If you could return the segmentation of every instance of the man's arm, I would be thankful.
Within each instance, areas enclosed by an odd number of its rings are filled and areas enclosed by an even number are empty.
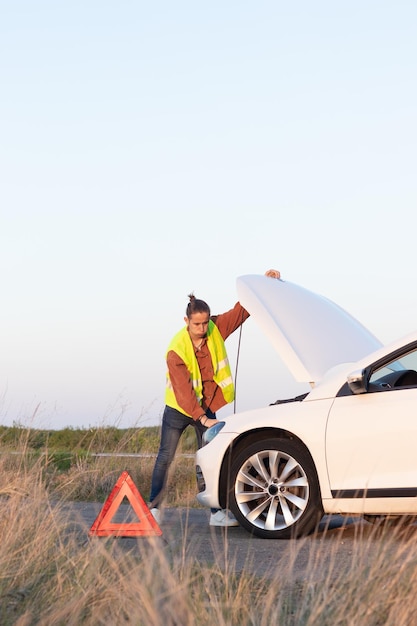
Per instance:
[[[250,315],[238,301],[233,308],[226,312],[212,317],[212,319],[216,325],[223,339],[226,340],[236,329],[240,327],[243,323]]]
[[[190,378],[190,372],[180,357],[173,351],[169,351],[167,355],[167,364],[170,378],[177,402],[186,414],[191,416],[194,420],[198,420],[200,416],[205,413],[199,403]]]

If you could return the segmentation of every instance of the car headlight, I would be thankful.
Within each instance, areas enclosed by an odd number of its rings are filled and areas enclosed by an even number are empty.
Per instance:
[[[206,445],[215,438],[225,425],[225,421],[219,421],[218,423],[213,426],[209,428],[203,433],[202,440],[202,446]]]

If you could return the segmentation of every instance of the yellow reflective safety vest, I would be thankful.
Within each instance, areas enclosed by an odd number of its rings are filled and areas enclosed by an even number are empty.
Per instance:
[[[214,322],[210,319],[207,334],[207,345],[211,356],[214,374],[213,379],[221,389],[225,400],[228,404],[234,400],[234,386],[231,371],[223,338]],[[183,327],[174,337],[168,347],[167,353],[172,350],[183,360],[189,371],[194,391],[199,402],[201,405],[202,399],[202,384],[201,375],[194,349],[187,327]],[[182,412],[191,417],[183,408],[178,405],[168,372],[167,371],[166,383],[165,404]]]

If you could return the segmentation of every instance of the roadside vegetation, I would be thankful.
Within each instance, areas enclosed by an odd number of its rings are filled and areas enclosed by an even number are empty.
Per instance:
[[[111,427],[80,429],[68,427],[61,430],[43,430],[27,428],[19,426],[0,426],[0,445],[3,450],[10,450],[21,451],[23,443],[25,450],[45,452],[46,450],[78,454],[105,453],[113,452],[131,454],[143,452],[157,453],[160,434],[160,426],[123,429]],[[196,444],[194,431],[190,428],[185,431],[180,441],[179,452],[194,452]]]
[[[23,466],[26,471],[41,472],[43,481],[51,497],[65,500],[88,501],[103,501],[109,494],[121,472],[127,469],[145,500],[149,496],[151,477],[154,461],[159,445],[160,427],[149,427],[123,430],[111,427],[92,429],[67,429],[52,431],[0,426],[0,451],[3,461],[11,471],[20,472]],[[197,506],[195,495],[196,488],[193,453],[196,449],[195,432],[191,429],[187,429],[180,441],[178,452],[171,469],[167,506]],[[139,454],[144,456],[128,456]]]
[[[2,541],[0,555],[0,623],[5,626],[82,626],[131,624],[137,626],[237,625],[242,626],[409,626],[417,621],[417,553],[414,527],[387,528],[375,526],[365,538],[359,529],[349,560],[340,568],[329,553],[321,578],[317,574],[317,564],[325,546],[320,540],[305,539],[290,542],[285,568],[273,569],[260,578],[247,571],[234,573],[231,554],[218,550],[212,563],[201,563],[185,527],[182,541],[170,542],[158,537],[142,537],[128,550],[120,548],[123,539],[88,537],[87,529],[75,526],[68,513],[67,500],[105,499],[123,469],[127,469],[146,499],[154,458],[93,457],[97,439],[70,450],[51,446],[52,436],[47,437],[47,444],[34,448],[31,432],[22,430],[12,444],[10,430],[0,443],[0,530]],[[172,473],[169,506],[195,506],[194,460],[185,456],[178,456]],[[291,576],[298,550],[303,540],[311,543],[310,556],[301,579]],[[145,442],[139,451],[154,454],[159,434],[155,432],[142,433]],[[126,443],[133,433],[126,433],[120,438],[112,432],[111,440],[118,439],[114,451],[126,452]],[[68,467],[62,467],[52,456],[58,451],[74,454]],[[368,550],[371,542],[378,542],[379,552]],[[96,437],[106,437],[101,431]]]

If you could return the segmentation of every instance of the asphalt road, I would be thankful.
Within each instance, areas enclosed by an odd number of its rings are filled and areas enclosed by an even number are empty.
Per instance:
[[[267,540],[254,537],[241,527],[219,528],[209,526],[209,512],[202,509],[165,508],[160,525],[162,536],[151,538],[165,549],[208,564],[217,563],[221,570],[233,568],[234,572],[248,571],[260,576],[283,576],[288,582],[292,580],[321,579],[330,573],[333,568],[340,569],[351,565],[360,552],[360,558],[370,558],[386,543],[381,534],[382,530],[376,531],[375,526],[360,518],[344,518],[340,516],[325,516],[320,525],[318,533],[305,538],[294,540]],[[89,531],[103,505],[98,503],[76,502],[65,505],[72,529],[82,540],[89,541]],[[148,537],[110,537],[111,541],[117,542],[121,549],[138,550],[138,542],[150,541]],[[122,504],[114,521],[129,520],[129,505]],[[406,528],[407,535],[417,537],[417,526],[413,524]],[[109,541],[107,537],[93,537],[98,541]],[[400,534],[392,547],[403,540]]]

